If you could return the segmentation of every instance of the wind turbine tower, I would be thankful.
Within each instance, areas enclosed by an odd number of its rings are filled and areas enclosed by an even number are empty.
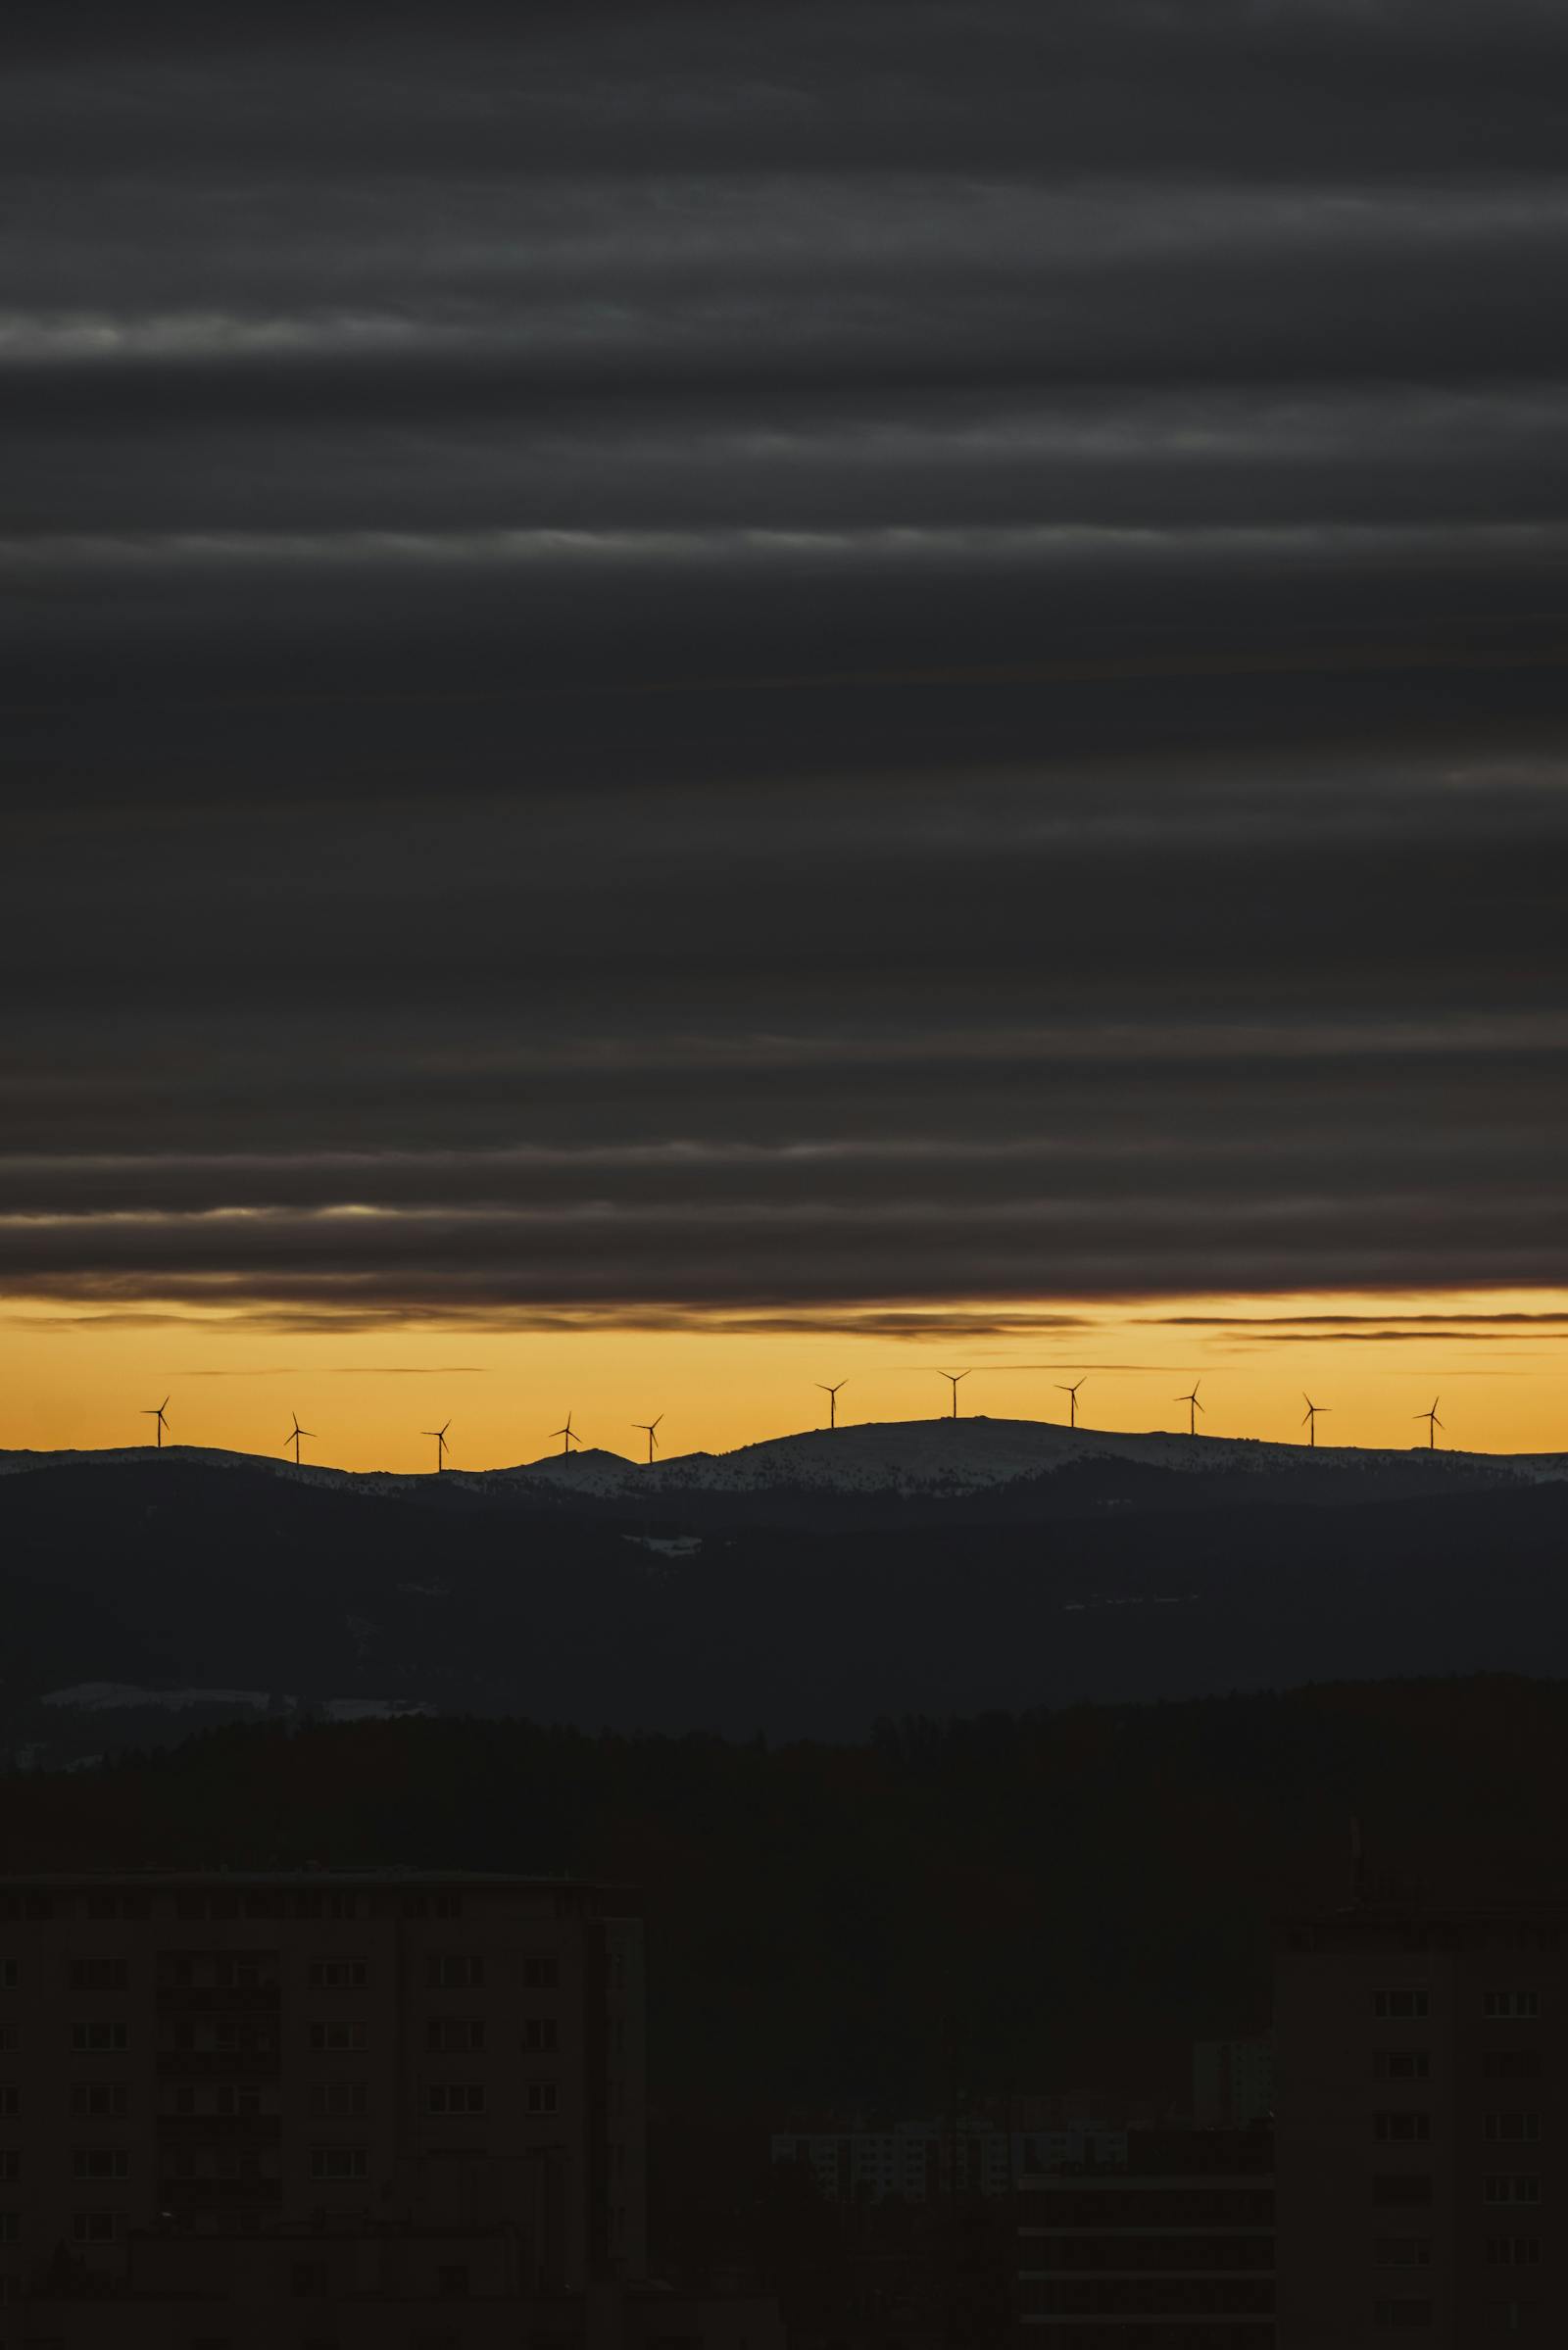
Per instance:
[[[1308,1436],[1309,1447],[1315,1447],[1315,1418],[1319,1412],[1328,1410],[1332,1407],[1323,1407],[1315,1405],[1303,1391],[1303,1400],[1307,1405],[1302,1424],[1308,1427]]]
[[[569,1410],[564,1426],[551,1433],[552,1437],[559,1436],[563,1438],[563,1457],[569,1456],[571,1446],[574,1443],[580,1445],[582,1441],[573,1429],[571,1412]]]
[[[156,1447],[161,1449],[163,1433],[167,1424],[167,1405],[170,1398],[167,1395],[163,1403],[156,1407],[145,1407],[140,1416],[154,1416],[156,1424]]]
[[[1435,1396],[1434,1403],[1429,1412],[1412,1415],[1417,1420],[1425,1420],[1429,1426],[1429,1449],[1435,1448],[1435,1437],[1438,1430],[1445,1426],[1438,1417],[1438,1404],[1441,1398]]]
[[[1198,1398],[1198,1391],[1200,1384],[1200,1379],[1196,1379],[1193,1391],[1173,1400],[1188,1402],[1190,1409],[1190,1436],[1196,1436],[1196,1415],[1204,1409]]]
[[[444,1469],[444,1455],[447,1448],[447,1433],[451,1424],[450,1419],[440,1430],[421,1432],[437,1443],[437,1475]]]
[[[1070,1427],[1076,1429],[1076,1404],[1078,1392],[1086,1382],[1087,1374],[1081,1376],[1078,1382],[1070,1386],[1060,1383],[1056,1383],[1059,1392],[1068,1393],[1070,1400],[1069,1409],[1070,1414],[1069,1423]]]
[[[303,1429],[298,1421],[297,1412],[292,1415],[293,1419],[293,1426],[290,1437],[285,1443],[284,1451],[286,1452],[291,1443],[293,1446],[295,1465],[300,1465],[300,1443],[303,1438],[314,1438],[314,1432]]]
[[[828,1394],[830,1398],[830,1431],[836,1428],[836,1397],[842,1387],[847,1384],[847,1380],[842,1380],[836,1384],[814,1383],[820,1391]]]
[[[663,1417],[661,1413],[653,1423],[636,1423],[631,1425],[647,1435],[649,1441],[648,1451],[648,1465],[653,1467],[657,1444],[656,1432]]]
[[[937,1374],[950,1381],[952,1388],[952,1410],[951,1415],[954,1420],[958,1419],[958,1402],[956,1391],[957,1386],[962,1379],[970,1375],[968,1370],[954,1375],[944,1371]]]

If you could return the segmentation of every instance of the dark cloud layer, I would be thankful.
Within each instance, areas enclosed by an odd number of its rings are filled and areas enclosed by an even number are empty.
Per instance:
[[[889,8],[319,10],[297,37],[208,11],[21,16],[0,96],[0,1287],[115,1315],[251,1303],[274,1320],[737,1316],[750,1329],[869,1305],[890,1336],[945,1327],[963,1300],[1568,1280],[1563,1189],[1568,908],[1568,178],[1561,131],[1568,19],[1523,0],[1299,0]]]

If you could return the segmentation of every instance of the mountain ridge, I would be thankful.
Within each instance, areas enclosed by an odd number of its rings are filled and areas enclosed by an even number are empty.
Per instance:
[[[1296,1500],[1308,1498],[1303,1481],[1396,1481],[1402,1491],[1453,1491],[1462,1486],[1555,1483],[1568,1480],[1568,1453],[1490,1453],[1413,1445],[1403,1449],[1278,1443],[1262,1439],[1099,1430],[975,1414],[964,1418],[862,1423],[760,1440],[723,1453],[696,1451],[646,1464],[597,1446],[486,1469],[448,1468],[440,1473],[352,1469],[218,1447],[176,1445],[0,1452],[0,1476],[73,1465],[108,1467],[166,1458],[269,1471],[286,1480],[370,1493],[418,1493],[438,1486],[448,1492],[516,1498],[530,1487],[545,1495],[646,1509],[651,1500],[677,1505],[686,1498],[810,1493],[823,1498],[885,1496],[941,1503],[1026,1485],[1093,1464],[1160,1471],[1176,1476],[1249,1481],[1285,1477]]]

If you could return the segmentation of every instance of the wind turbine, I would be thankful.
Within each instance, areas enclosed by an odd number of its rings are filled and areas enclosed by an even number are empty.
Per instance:
[[[440,1430],[421,1432],[426,1436],[434,1440],[437,1444],[438,1450],[437,1459],[437,1474],[444,1468],[444,1454],[447,1447],[447,1432],[451,1424],[450,1419]]]
[[[297,1412],[292,1415],[294,1423],[290,1438],[286,1442],[283,1450],[287,1451],[289,1443],[293,1444],[295,1464],[300,1465],[300,1442],[302,1438],[314,1438],[315,1433],[302,1428],[298,1421]]]
[[[957,1386],[962,1379],[970,1375],[968,1370],[956,1374],[939,1371],[938,1375],[948,1379],[952,1385],[952,1417],[956,1420],[958,1416],[958,1406],[956,1391]]]
[[[1180,1397],[1172,1399],[1179,1401],[1188,1401],[1190,1408],[1190,1435],[1196,1435],[1196,1415],[1205,1409],[1198,1399],[1198,1390],[1200,1385],[1200,1379],[1195,1379],[1194,1390]]]
[[[1070,1386],[1060,1383],[1056,1383],[1059,1392],[1068,1393],[1070,1399],[1070,1427],[1076,1428],[1076,1400],[1078,1392],[1086,1382],[1087,1374],[1081,1376],[1078,1382]]]
[[[1301,1424],[1309,1426],[1309,1447],[1315,1447],[1315,1418],[1318,1413],[1332,1408],[1315,1405],[1303,1391],[1303,1401],[1308,1405]]]
[[[582,1441],[573,1429],[571,1423],[571,1414],[568,1410],[567,1419],[564,1427],[549,1433],[553,1436],[560,1436],[564,1439],[563,1449],[563,1457],[569,1456],[571,1444],[575,1443],[580,1445]]]
[[[1436,1432],[1445,1426],[1438,1417],[1438,1404],[1441,1398],[1436,1396],[1430,1412],[1413,1415],[1416,1420],[1423,1420],[1429,1423],[1429,1448],[1435,1448],[1435,1440]]]
[[[848,1380],[842,1380],[836,1384],[814,1383],[820,1391],[828,1394],[830,1397],[830,1430],[836,1428],[836,1395]]]
[[[161,1448],[163,1435],[166,1425],[167,1404],[170,1399],[167,1395],[162,1405],[155,1407],[145,1407],[140,1416],[154,1416],[156,1423],[156,1448]]]
[[[660,1414],[653,1423],[637,1423],[631,1424],[649,1437],[648,1465],[654,1465],[654,1458],[657,1447],[656,1431],[663,1415]]]

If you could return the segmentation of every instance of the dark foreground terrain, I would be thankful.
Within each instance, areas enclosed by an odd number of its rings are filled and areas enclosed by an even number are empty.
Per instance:
[[[936,2094],[946,2018],[958,2019],[972,2087],[1165,2084],[1180,2095],[1192,2037],[1259,2028],[1268,2018],[1270,1937],[1279,1915],[1347,1900],[1352,1815],[1375,1874],[1468,1896],[1568,1885],[1568,1681],[1477,1678],[1308,1688],[1289,1693],[937,1722],[885,1722],[865,1743],[728,1741],[703,1737],[592,1735],[518,1721],[428,1720],[222,1730],[98,1767],[0,1778],[0,1873],[88,1867],[389,1865],[578,1873],[641,1885],[649,1916],[656,2099],[667,2110],[770,2113],[802,2100],[861,2096],[898,2102]]]
[[[721,1523],[491,1497],[431,1478],[380,1494],[171,1458],[54,1466],[0,1480],[0,1741],[40,1764],[182,1735],[203,1721],[376,1701],[625,1730],[698,1727],[730,1736],[860,1738],[879,1717],[1167,1699],[1325,1680],[1489,1670],[1568,1673],[1568,1484],[1299,1506],[1262,1486],[1255,1500],[1174,1501],[1140,1473],[1121,1493],[1099,1479],[1076,1512],[1045,1523],[996,1522],[988,1497],[910,1506],[895,1523],[754,1524],[736,1499]]]

